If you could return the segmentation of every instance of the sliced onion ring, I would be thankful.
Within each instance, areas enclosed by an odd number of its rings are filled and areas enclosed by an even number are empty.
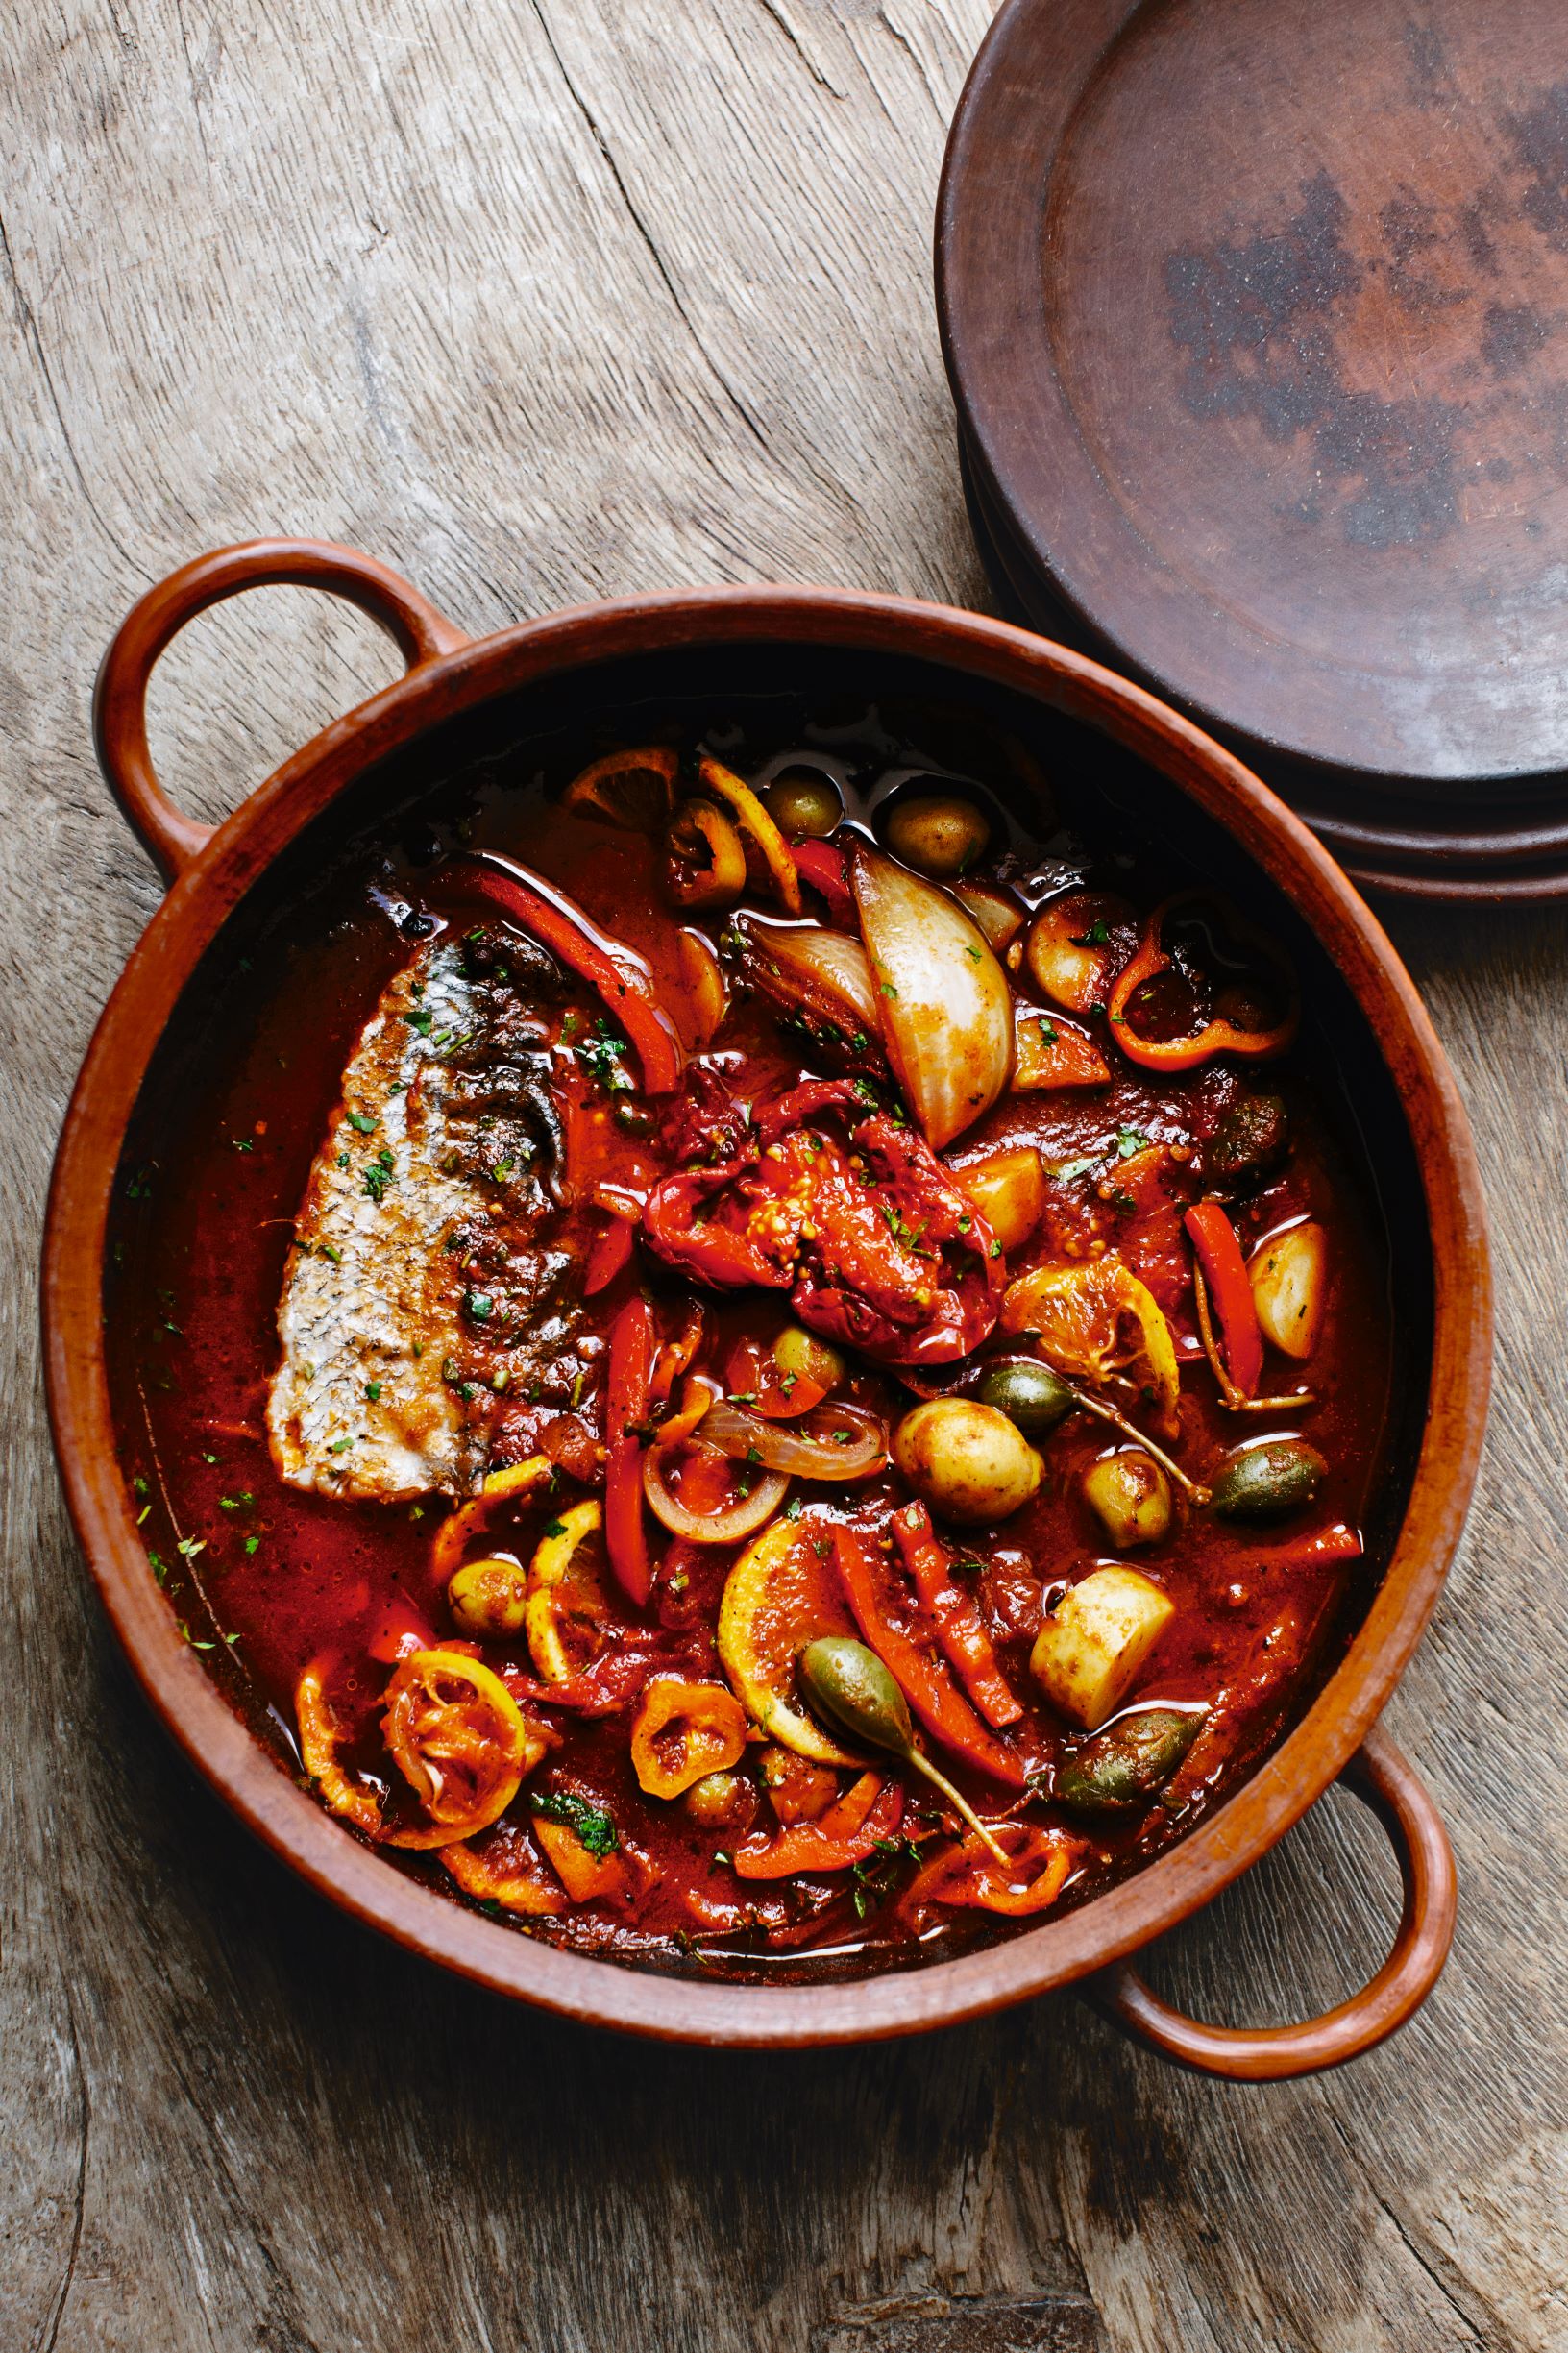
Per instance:
[[[654,1448],[645,1454],[642,1470],[645,1496],[653,1514],[671,1533],[698,1544],[729,1544],[749,1536],[773,1516],[788,1491],[788,1478],[770,1470],[755,1480],[750,1494],[719,1512],[697,1513],[686,1507],[665,1483],[665,1472],[673,1451]]]
[[[880,1469],[888,1458],[888,1434],[880,1419],[864,1409],[833,1400],[815,1408],[800,1426],[779,1425],[728,1399],[713,1405],[700,1423],[700,1442],[718,1449],[732,1459],[759,1461],[770,1470],[820,1481],[854,1481]],[[847,1439],[838,1437],[838,1432],[849,1433]]]

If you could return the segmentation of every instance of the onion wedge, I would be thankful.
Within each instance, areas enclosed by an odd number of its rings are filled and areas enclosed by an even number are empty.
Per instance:
[[[1007,1085],[1013,1051],[1012,997],[1007,979],[984,933],[948,894],[864,845],[854,854],[852,883],[862,932],[877,987],[880,1024],[891,1063],[932,1150],[939,1150],[991,1108]]]
[[[821,1045],[836,1045],[840,1054],[864,1059],[869,1051],[877,1067],[881,1067],[881,1030],[876,985],[865,948],[858,938],[818,926],[789,927],[742,912],[732,919],[730,930],[742,942],[741,960],[746,978],[785,1012],[798,1016]]]

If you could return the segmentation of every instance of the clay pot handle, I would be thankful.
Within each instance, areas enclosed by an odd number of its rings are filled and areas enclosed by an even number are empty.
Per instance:
[[[1380,1819],[1399,1857],[1404,1890],[1403,1915],[1392,1949],[1383,1967],[1363,1989],[1320,2018],[1293,2025],[1257,2029],[1228,2028],[1193,2021],[1164,2002],[1128,1962],[1113,1966],[1085,1988],[1095,2006],[1136,2038],[1195,2071],[1243,2081],[1279,2080],[1319,2071],[1358,2056],[1395,2032],[1423,2002],[1442,1971],[1452,1940],[1457,1907],[1456,1867],[1447,1834],[1433,1799],[1405,1757],[1380,1727],[1374,1726],[1341,1777]]]
[[[245,589],[264,585],[296,585],[321,589],[355,604],[393,637],[410,670],[462,648],[469,640],[394,571],[371,556],[334,543],[267,538],[220,549],[187,563],[142,596],[122,624],[102,664],[94,695],[94,739],[101,770],[133,828],[168,881],[176,880],[215,830],[184,815],[167,798],[153,769],[146,734],[145,699],[152,670],[178,631],[197,614]]]

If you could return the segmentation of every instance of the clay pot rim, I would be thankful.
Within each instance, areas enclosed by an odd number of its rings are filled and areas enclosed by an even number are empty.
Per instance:
[[[257,788],[186,863],[132,955],[96,1028],[64,1123],[46,1220],[42,1295],[47,1392],[61,1475],[74,1523],[108,1612],[156,1712],[192,1761],[250,1828],[332,1903],[477,1983],[571,2018],[671,2040],[757,2047],[808,2047],[918,2031],[976,2017],[1105,1969],[1203,1907],[1284,1835],[1353,1758],[1415,1649],[1463,1527],[1480,1458],[1490,1367],[1490,1290],[1483,1199],[1464,1111],[1423,1006],[1382,927],[1309,831],[1250,771],[1179,713],[1089,659],[992,619],[893,596],[797,586],[679,590],[567,609],[470,643],[438,622],[429,651],[400,680],[324,729]],[[872,1977],[804,1986],[710,1985],[560,1950],[461,1907],[360,1845],[255,1740],[184,1642],[148,1566],[116,1458],[101,1325],[102,1268],[110,1189],[124,1132],[155,1046],[203,950],[288,841],[368,768],[453,716],[585,664],[690,647],[779,641],[921,659],[1030,695],[1112,733],[1216,821],[1294,904],[1339,968],[1376,1042],[1418,1147],[1433,1263],[1433,1336],[1426,1428],[1398,1542],[1365,1621],[1307,1714],[1223,1806],[1157,1861],[1083,1907],[979,1953]]]

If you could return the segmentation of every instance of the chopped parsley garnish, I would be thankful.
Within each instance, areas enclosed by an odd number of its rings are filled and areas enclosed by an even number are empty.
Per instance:
[[[219,1496],[219,1507],[229,1512],[248,1507],[254,1504],[254,1493],[247,1491],[237,1496]]]
[[[990,1246],[990,1258],[994,1261],[1003,1257],[1003,1246],[999,1239],[992,1239]]]
[[[350,1112],[347,1115],[349,1124],[363,1136],[373,1133],[378,1123],[377,1119],[372,1115],[356,1112]]]
[[[1059,1042],[1060,1033],[1055,1024],[1048,1016],[1041,1013],[1036,1018],[1042,1042],[1048,1046],[1053,1045]]]
[[[149,1548],[147,1554],[148,1562],[154,1573],[157,1582],[161,1586],[167,1574],[167,1565],[158,1551]]]
[[[253,1556],[259,1547],[260,1539],[259,1535],[252,1534],[244,1540],[244,1551],[249,1556]]]
[[[542,1532],[546,1537],[553,1539],[561,1537],[567,1532],[564,1522],[557,1518],[547,1522]]]
[[[177,1541],[177,1551],[188,1560],[193,1560],[201,1553],[207,1549],[206,1541],[187,1537]]]
[[[1116,1150],[1119,1158],[1125,1160],[1149,1147],[1154,1140],[1143,1132],[1131,1127],[1122,1127],[1116,1134]]]
[[[342,1455],[354,1442],[353,1435],[346,1435],[331,1443],[329,1450],[333,1456]]]
[[[533,1793],[530,1802],[533,1813],[547,1820],[560,1823],[574,1831],[587,1853],[601,1859],[616,1851],[619,1846],[619,1835],[613,1820],[609,1814],[574,1792]]]
[[[1109,944],[1110,935],[1107,923],[1102,918],[1092,923],[1084,935],[1068,935],[1073,944],[1088,946],[1103,946]]]
[[[429,1008],[418,1008],[412,1011],[405,1012],[403,1017],[409,1026],[422,1036],[429,1038],[433,1027],[434,1016]]]
[[[793,1523],[800,1518],[802,1507],[799,1495],[793,1495],[785,1505],[782,1517]]]
[[[231,1139],[233,1148],[238,1152],[250,1154],[254,1151],[253,1141],[248,1139]],[[212,1647],[208,1645],[205,1647]]]
[[[475,1321],[483,1322],[490,1320],[494,1312],[494,1301],[491,1294],[471,1290],[465,1294],[463,1304],[465,1312]]]
[[[379,1401],[382,1390],[382,1383],[379,1380],[375,1380],[366,1384],[365,1394],[367,1401],[373,1404]]]
[[[607,1019],[600,1018],[594,1025],[592,1034],[575,1048],[579,1062],[608,1092],[635,1091],[635,1083],[622,1059],[627,1051],[625,1042]]]
[[[366,1164],[363,1173],[364,1191],[376,1204],[380,1205],[391,1181],[391,1174],[388,1168],[379,1160]]]

